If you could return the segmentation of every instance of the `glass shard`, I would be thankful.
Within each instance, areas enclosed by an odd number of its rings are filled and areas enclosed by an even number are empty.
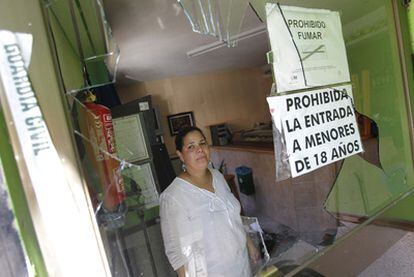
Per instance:
[[[221,41],[225,43],[230,47],[234,47],[237,43],[237,34],[239,33],[249,1],[245,0],[229,0],[225,1],[219,0],[178,0],[182,7],[192,27],[193,31],[202,34],[211,35],[216,37]]]

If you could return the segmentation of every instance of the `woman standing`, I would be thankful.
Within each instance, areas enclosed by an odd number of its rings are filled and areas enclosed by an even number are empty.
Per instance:
[[[247,248],[256,262],[260,255],[244,231],[240,215],[240,204],[232,194],[222,174],[216,170],[208,168],[210,157],[209,148],[205,137],[201,130],[195,127],[183,129],[176,137],[176,152],[183,164],[183,171],[160,196],[160,209],[161,225],[166,254],[172,266],[179,276],[217,276],[234,277],[251,276]]]

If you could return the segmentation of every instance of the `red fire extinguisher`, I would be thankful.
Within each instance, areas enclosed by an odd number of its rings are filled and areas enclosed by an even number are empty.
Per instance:
[[[120,170],[120,162],[115,158],[117,154],[115,144],[114,131],[111,112],[109,108],[99,104],[93,103],[95,98],[93,94],[89,93],[86,101],[84,104],[86,108],[81,114],[80,126],[82,132],[90,142],[84,144],[86,149],[87,154],[92,163],[93,167],[96,171],[101,184],[103,207],[108,211],[114,211],[126,198],[124,183]]]

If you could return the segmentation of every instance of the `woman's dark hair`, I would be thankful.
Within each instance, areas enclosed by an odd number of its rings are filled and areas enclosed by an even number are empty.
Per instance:
[[[182,151],[184,138],[188,133],[195,131],[197,131],[206,139],[205,135],[203,133],[198,127],[192,126],[190,127],[186,127],[180,130],[175,139],[176,150],[180,151],[180,152]]]

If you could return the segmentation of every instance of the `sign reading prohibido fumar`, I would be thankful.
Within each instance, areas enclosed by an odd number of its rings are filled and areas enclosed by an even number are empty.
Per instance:
[[[323,166],[345,158],[363,151],[358,128],[352,102],[352,92],[350,84],[331,88],[321,89],[287,95],[268,97],[267,99],[275,125],[281,126],[286,142],[286,149],[293,178],[304,174]]]
[[[268,31],[273,55],[272,61],[276,82],[278,92],[283,92],[340,83],[350,82],[350,78],[339,13],[327,10],[282,6],[268,3],[266,6]]]

